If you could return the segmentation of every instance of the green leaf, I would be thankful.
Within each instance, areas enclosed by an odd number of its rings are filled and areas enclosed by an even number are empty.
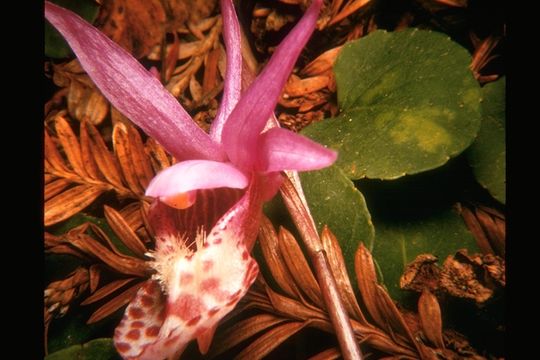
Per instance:
[[[107,318],[96,323],[90,324],[86,323],[92,313],[96,309],[89,306],[72,305],[67,315],[61,318],[55,319],[50,324],[48,340],[48,351],[52,353],[74,346],[79,346],[94,339],[111,335],[123,316],[123,310],[119,310]]]
[[[121,359],[114,347],[112,338],[102,338],[93,340],[85,344],[72,346],[62,350],[52,353],[45,357],[45,360],[71,360],[75,359],[80,360],[106,360]]]
[[[489,191],[491,195],[499,201],[504,204],[506,199],[506,194],[505,190],[506,182],[506,164],[505,159],[506,155],[505,130],[505,78],[502,78],[497,81],[487,84],[482,90],[483,94],[482,111],[482,124],[477,139],[470,148],[467,153],[469,162],[473,170],[475,176],[478,182]]]
[[[54,58],[63,58],[67,57],[71,54],[71,50],[67,43],[56,29],[45,20],[45,30],[44,34],[45,40],[45,55]],[[71,0],[52,0],[51,2],[70,10],[76,13],[89,22],[92,23],[97,16],[99,8],[95,1],[89,0],[79,0],[75,1]]]
[[[480,126],[480,87],[468,68],[471,58],[468,52],[445,35],[430,31],[409,29],[397,32],[376,31],[365,37],[347,44],[342,49],[334,67],[338,91],[338,102],[342,113],[338,117],[313,124],[304,130],[304,134],[339,151],[338,166],[352,179],[370,178],[391,179],[436,168],[462,152],[473,142]]]
[[[388,290],[392,298],[402,303],[407,300],[407,292],[399,288],[399,280],[407,264],[414,260],[416,256],[425,253],[436,255],[442,263],[448,255],[454,254],[459,249],[466,248],[471,252],[479,252],[474,238],[465,225],[461,217],[452,209],[434,211],[420,217],[405,220],[401,219],[374,220],[376,232],[376,236],[373,254],[380,268],[383,277],[382,281]]]
[[[466,247],[470,252],[478,252],[476,241],[457,212],[453,210],[453,205],[478,186],[464,155],[459,157],[442,166],[433,170],[391,181],[364,179],[356,182],[366,199],[375,227],[375,237],[373,255],[379,267],[380,280],[385,284],[393,298],[405,306],[410,305],[409,300],[417,300],[415,293],[399,290],[399,281],[406,264],[414,260],[418,254],[429,253],[438,256],[442,263],[449,254]]]
[[[304,192],[319,233],[325,224],[329,226],[330,230],[335,234],[341,246],[349,274],[354,275],[354,255],[361,241],[370,249],[373,247],[374,230],[370,215],[363,195],[357,190],[353,184],[338,167],[333,166],[323,170],[301,173],[301,178]],[[353,276],[352,282],[356,284]]]

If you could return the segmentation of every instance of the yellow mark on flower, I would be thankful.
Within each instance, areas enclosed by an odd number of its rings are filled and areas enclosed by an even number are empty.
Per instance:
[[[191,192],[181,193],[174,195],[160,198],[161,201],[170,206],[179,209],[185,209],[191,206],[195,202],[196,198],[196,191],[189,191]]]

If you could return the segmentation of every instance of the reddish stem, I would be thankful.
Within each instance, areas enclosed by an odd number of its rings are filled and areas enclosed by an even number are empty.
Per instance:
[[[322,294],[341,349],[342,355],[345,360],[361,360],[362,356],[355,338],[348,315],[341,300],[334,277],[330,270],[327,258],[313,220],[301,193],[300,183],[297,181],[292,182],[290,176],[287,176],[280,189],[285,203],[298,230],[306,246],[310,258],[315,268],[315,274],[321,289]],[[299,192],[296,187],[300,188]]]

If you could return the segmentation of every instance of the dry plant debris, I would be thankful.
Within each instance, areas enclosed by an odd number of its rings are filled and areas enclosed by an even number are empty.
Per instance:
[[[484,254],[494,254],[504,258],[505,254],[506,226],[505,217],[503,213],[493,208],[480,205],[476,206],[466,206],[460,205],[458,208],[465,222],[472,233],[475,237],[480,248]]]
[[[420,292],[426,291],[444,293],[454,297],[472,300],[479,305],[483,304],[493,296],[495,292],[504,289],[506,283],[505,270],[505,260],[492,254],[483,255],[479,254],[468,255],[467,249],[458,251],[455,255],[446,258],[441,269],[436,263],[438,259],[434,255],[425,254],[419,255],[412,263],[408,264],[403,275],[400,280],[400,288]]]
[[[105,192],[112,190],[121,198],[144,200],[144,190],[153,176],[159,171],[171,165],[172,160],[156,142],[149,138],[144,144],[138,131],[131,125],[117,123],[112,129],[112,153],[99,131],[93,125],[85,121],[80,122],[78,137],[74,132],[66,117],[58,112],[53,121],[54,129],[45,128],[45,226],[53,225],[68,218],[86,208]]]
[[[79,296],[89,287],[91,295],[83,300],[82,305],[87,305],[108,299],[88,318],[88,323],[94,323],[110,315],[120,308],[128,303],[137,290],[152,272],[146,261],[145,254],[149,245],[150,240],[144,224],[143,206],[136,207],[132,204],[119,211],[105,205],[105,214],[107,222],[119,240],[133,255],[131,256],[121,252],[108,235],[98,226],[89,222],[79,225],[59,237],[49,233],[45,233],[45,252],[51,254],[68,254],[81,258],[88,267],[84,269],[80,268],[72,275],[65,280],[51,283],[45,292],[46,304],[52,304],[45,310],[53,316],[61,305],[60,315],[64,315],[70,303]],[[101,276],[104,271],[114,274],[120,279],[111,281],[105,285],[100,285]],[[79,292],[73,292],[74,283],[79,284]],[[125,290],[119,294],[114,294],[121,289]],[[66,286],[71,292],[66,292]],[[64,291],[58,295],[59,290]],[[126,289],[127,284],[131,286]]]
[[[325,307],[321,302],[322,296],[312,271],[293,234],[281,227],[277,233],[269,220],[264,219],[260,232],[260,245],[265,262],[277,287],[270,286],[269,281],[261,275],[235,313],[239,316],[250,309],[258,309],[260,313],[221,327],[210,353],[210,357],[215,357],[238,345],[250,340],[235,358],[242,359],[262,358],[306,327],[311,327],[330,333],[334,332]],[[444,359],[460,358],[453,345],[448,343],[456,336],[443,335],[441,312],[436,296],[426,290],[421,296],[418,305],[418,315],[402,312],[395,304],[377,280],[373,260],[368,250],[361,244],[356,253],[355,267],[360,293],[356,296],[345,268],[343,256],[338,242],[329,229],[325,228],[320,236],[326,253],[357,340],[361,345],[364,355],[379,358],[421,359],[435,359],[442,354]],[[339,348],[331,347],[312,357],[316,359],[336,358],[340,356]]]

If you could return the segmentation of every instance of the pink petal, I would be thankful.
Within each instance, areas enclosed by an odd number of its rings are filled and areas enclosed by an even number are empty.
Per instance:
[[[179,160],[201,158],[219,160],[225,156],[219,145],[215,143],[194,123],[189,115],[178,102],[161,84],[158,79],[127,52],[77,15],[52,3],[45,2],[45,16],[50,22],[67,40],[85,70],[105,96],[115,107],[139,126],[150,136],[154,138]]]
[[[256,160],[257,138],[271,115],[275,107],[284,85],[300,53],[314,30],[322,0],[314,0],[302,18],[299,22],[276,49],[268,64],[240,100],[224,126],[222,140],[230,160],[242,168],[250,168]]]
[[[258,167],[260,171],[267,172],[272,172],[286,170],[290,170],[303,171],[320,169],[329,166],[334,163],[337,158],[337,154],[334,150],[328,149],[321,145],[305,137],[281,128],[273,128],[260,135],[259,145],[260,147]]]
[[[212,123],[210,131],[210,135],[214,141],[221,142],[222,131],[226,120],[236,105],[240,97],[241,89],[242,69],[241,36],[239,24],[232,0],[221,0],[221,8],[223,23],[223,34],[227,56],[227,63],[222,100],[216,117]]]
[[[150,183],[146,191],[146,196],[159,197],[166,197],[173,196],[195,190],[225,187],[242,189],[248,185],[248,179],[244,174],[231,164],[206,160],[188,160],[176,164],[164,170],[154,177]]]

